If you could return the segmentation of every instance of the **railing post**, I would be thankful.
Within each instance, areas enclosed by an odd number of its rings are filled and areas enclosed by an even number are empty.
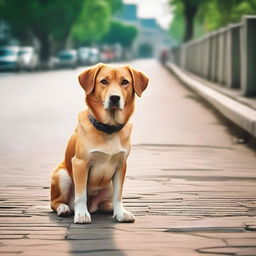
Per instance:
[[[205,43],[203,38],[200,43],[199,42],[197,49],[198,47],[199,59],[198,74],[203,77],[204,77],[204,69],[205,53]]]
[[[187,59],[187,66],[186,67],[188,71],[192,71],[191,66],[191,49],[192,45],[190,43],[186,43],[187,47],[186,55]]]
[[[204,72],[204,77],[207,79],[211,78],[210,77],[211,61],[211,54],[210,52],[211,48],[211,44],[210,37],[208,34],[207,37],[205,39],[205,46],[204,67],[203,66]]]
[[[228,63],[228,54],[227,41],[228,33],[228,29],[226,28],[223,33],[223,41],[224,39],[223,45],[224,49],[223,64],[223,79],[222,81],[224,85],[227,85],[228,79],[227,65]]]
[[[185,69],[187,68],[186,65],[186,45],[184,44],[180,46],[180,66]]]
[[[242,94],[245,96],[252,96],[256,95],[256,16],[244,16],[243,18],[243,22],[241,28],[240,34],[241,54],[241,84]]]
[[[217,80],[218,82],[223,85],[224,81],[225,81],[224,77],[225,73],[225,55],[226,51],[225,38],[225,31],[224,29],[220,29],[218,35],[218,63]]]
[[[239,33],[241,24],[233,24],[228,27],[227,38],[227,86],[230,88],[239,88],[240,86],[240,48]]]
[[[217,32],[212,32],[211,35],[211,63],[210,76],[210,80],[214,82],[217,81],[217,73],[218,55],[218,41]]]

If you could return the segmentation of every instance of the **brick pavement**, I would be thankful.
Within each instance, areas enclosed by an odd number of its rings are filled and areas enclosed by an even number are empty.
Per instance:
[[[80,102],[70,100],[68,94],[75,98],[80,96],[81,91],[65,84],[65,77],[75,76],[74,71],[45,74],[24,75],[0,78],[2,82],[0,88],[1,105],[8,102],[6,84],[10,83],[14,84],[16,79],[24,83],[24,88],[31,86],[29,80],[38,78],[55,79],[63,78],[63,82],[54,89],[62,88],[62,94],[58,97],[69,100],[71,110],[66,111],[66,101],[59,106],[52,102],[55,98],[50,96],[47,103],[52,111],[48,116],[38,117],[38,111],[42,109],[46,101],[26,102],[26,94],[20,101],[21,93],[14,94],[16,104],[11,105],[9,110],[1,107],[0,113],[4,122],[1,129],[0,168],[0,255],[119,255],[189,255],[230,255],[243,256],[256,255],[256,174],[255,170],[256,162],[255,152],[244,145],[235,143],[235,137],[210,108],[202,104],[196,95],[182,87],[176,79],[156,62],[151,61],[137,61],[132,64],[150,74],[151,84],[143,98],[138,99],[137,110],[133,118],[134,128],[133,139],[134,145],[129,160],[129,165],[124,191],[124,205],[136,215],[136,222],[132,224],[115,223],[109,215],[96,214],[92,216],[93,223],[89,225],[81,225],[73,224],[72,217],[66,218],[57,217],[49,208],[49,182],[51,170],[62,158],[65,143],[74,125],[67,122],[79,110]],[[29,106],[23,108],[15,105],[23,102]],[[47,95],[51,85],[45,87],[43,94]],[[40,83],[31,92],[37,95]],[[62,126],[66,121],[68,126]]]

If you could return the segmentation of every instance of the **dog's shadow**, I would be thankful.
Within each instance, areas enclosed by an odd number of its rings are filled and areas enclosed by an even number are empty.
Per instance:
[[[56,223],[60,226],[67,227],[67,231],[64,237],[65,241],[68,243],[70,255],[84,255],[84,254],[92,256],[92,255],[96,256],[105,255],[108,253],[108,255],[117,256],[123,256],[126,254],[119,249],[115,243],[114,239],[115,225],[119,224],[113,220],[111,214],[100,213],[96,213],[92,214],[92,224],[74,224],[73,221],[74,216],[64,217],[60,217],[54,212],[49,212],[49,218],[50,222]]]

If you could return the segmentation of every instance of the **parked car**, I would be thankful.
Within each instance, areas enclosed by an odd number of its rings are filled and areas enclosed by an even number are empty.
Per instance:
[[[29,46],[25,47],[22,47],[19,49],[19,53],[20,69],[25,70],[29,70],[31,71],[37,69],[39,66],[39,57],[34,48]]]
[[[50,56],[50,57],[47,64],[47,68],[50,69],[55,69],[59,67],[59,62],[60,62],[58,57],[54,56]]]
[[[100,53],[98,49],[96,48],[92,48],[90,49],[89,60],[89,64],[92,65],[93,65],[99,62],[100,60]]]
[[[123,49],[121,45],[122,44],[118,44],[118,43],[112,46],[112,50],[114,55],[114,60],[117,61],[121,61],[123,58]]]
[[[78,64],[78,62],[77,51],[73,49],[69,49],[71,50],[61,50],[63,51],[59,52],[58,57],[59,61],[58,66],[61,67],[67,67],[76,68]]]
[[[79,47],[77,51],[78,55],[78,64],[81,65],[87,65],[89,64],[90,48],[91,47],[80,47],[80,49]]]
[[[20,65],[19,52],[19,46],[0,46],[0,70],[9,70],[16,71],[20,69]]]
[[[114,56],[113,52],[109,49],[105,49],[101,51],[100,58],[102,62],[112,62],[114,58]]]

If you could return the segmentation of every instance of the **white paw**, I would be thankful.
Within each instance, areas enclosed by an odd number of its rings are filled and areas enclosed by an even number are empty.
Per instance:
[[[60,204],[57,209],[57,212],[58,216],[66,216],[70,215],[70,209],[68,205],[64,204]]]
[[[88,211],[84,211],[86,212],[75,212],[74,221],[74,223],[84,224],[84,223],[88,224],[91,223],[91,219],[90,215]]]
[[[123,207],[114,212],[114,216],[113,217],[119,222],[127,222],[131,223],[135,222],[135,219],[132,213],[126,210]]]

